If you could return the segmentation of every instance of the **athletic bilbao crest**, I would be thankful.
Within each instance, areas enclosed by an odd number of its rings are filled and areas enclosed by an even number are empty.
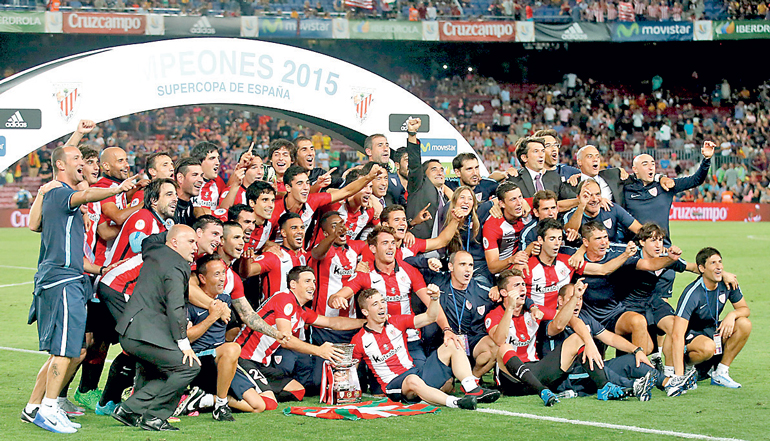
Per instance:
[[[605,219],[603,222],[603,223],[607,229],[613,228],[612,227],[612,219]]]
[[[81,90],[81,83],[56,83],[54,86],[54,90],[53,95],[57,102],[61,116],[65,121],[69,121],[76,112],[78,107]]]
[[[355,109],[356,117],[359,123],[363,123],[367,118],[373,102],[373,91],[368,89],[362,89],[360,90],[354,90],[352,98]]]
[[[651,196],[656,197],[658,195],[658,191],[656,187],[654,187],[648,190],[651,195]]]

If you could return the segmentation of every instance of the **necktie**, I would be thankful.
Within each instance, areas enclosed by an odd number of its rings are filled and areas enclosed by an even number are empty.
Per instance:
[[[542,183],[541,175],[539,172],[535,177],[535,189],[536,191],[540,191],[544,190],[544,187]]]

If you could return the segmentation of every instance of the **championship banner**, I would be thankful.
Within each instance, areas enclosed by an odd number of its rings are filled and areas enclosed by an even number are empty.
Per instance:
[[[385,21],[349,20],[349,39],[386,40],[422,40],[423,27],[421,22],[401,21]]]
[[[734,203],[696,203],[674,202],[670,210],[669,220],[697,221],[736,221],[749,222],[770,221],[770,204]]]
[[[455,21],[439,21],[440,41],[463,41],[486,42],[502,42],[515,41],[516,22],[494,21],[487,22],[481,21],[477,22]]]
[[[287,408],[283,410],[284,415],[298,415],[326,419],[343,420],[352,420],[385,418],[396,416],[408,416],[432,413],[436,413],[440,411],[438,407],[427,404],[419,404],[407,405],[390,401],[385,399],[374,401],[369,401],[356,404],[326,407],[303,407],[295,406]]]
[[[693,24],[689,22],[677,22],[670,21],[666,22],[646,22],[624,23],[615,23],[611,25],[611,35],[612,41],[619,42],[667,41],[689,41],[693,40]]]
[[[713,27],[714,31],[713,36],[714,40],[732,40],[755,39],[765,39],[770,38],[770,21],[758,20],[737,20],[733,21],[713,21]]]
[[[29,209],[19,209],[5,208],[0,210],[0,228],[14,227],[15,228],[27,228],[29,224]]]
[[[694,26],[693,41],[713,41],[713,28],[711,20],[699,20],[694,22]]]
[[[79,12],[68,12],[63,14],[63,33],[94,34],[141,35],[145,34],[145,15],[137,14],[83,13]]]
[[[258,36],[264,38],[299,38],[330,39],[333,37],[332,32],[332,19],[304,19],[298,22],[296,19],[276,18],[266,18],[260,17],[258,20]]]
[[[145,32],[146,35],[165,35],[164,16],[160,14],[147,14]]]
[[[440,41],[439,28],[439,22],[435,21],[423,21],[422,24],[423,28],[422,39],[424,41]]]
[[[517,21],[515,27],[515,42],[535,42],[535,31],[534,22],[522,21]]]
[[[232,37],[241,37],[241,19],[234,17],[218,17],[198,16],[196,17],[166,16],[164,20],[165,35],[178,36],[204,36],[211,37],[215,36]]]
[[[609,29],[606,24],[596,23],[579,23],[575,22],[570,24],[555,24],[535,23],[535,42],[570,42],[593,41],[611,41]]]
[[[16,12],[0,11],[0,32],[13,33],[41,33],[45,32],[45,12]]]

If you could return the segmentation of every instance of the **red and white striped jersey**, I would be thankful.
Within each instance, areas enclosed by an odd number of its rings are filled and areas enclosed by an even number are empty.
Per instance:
[[[354,336],[351,342],[354,346],[352,358],[365,361],[385,392],[388,383],[414,366],[413,361],[408,351],[406,335],[409,330],[414,330],[414,315],[396,315],[390,317],[384,326],[381,332],[376,332],[365,326]]]
[[[166,231],[166,226],[156,214],[149,209],[143,208],[132,214],[124,223],[110,250],[106,253],[104,265],[107,266],[115,262],[132,257],[137,254],[142,254],[133,251],[130,244],[131,236],[135,233],[142,233],[146,236]]]
[[[245,297],[243,284],[241,279],[235,272],[231,267],[228,267],[226,277],[225,288],[224,286],[223,294],[229,295],[232,300],[233,300]]]
[[[346,201],[329,205],[330,209],[324,211],[338,211],[346,226],[347,230],[347,235],[349,239],[357,239],[366,226],[370,225],[379,225],[379,219],[375,219],[374,213],[374,209],[370,207],[365,209],[362,207],[357,210],[350,210]]]
[[[319,193],[310,193],[306,202],[298,213],[302,220],[307,240],[307,233],[311,225],[314,215],[321,207],[331,203],[331,194],[323,192]],[[276,243],[282,243],[282,238],[277,232],[278,221],[283,214],[287,211],[285,205],[285,198],[276,201],[274,210],[270,221],[276,230],[273,235]]]
[[[315,272],[317,283],[317,289],[313,301],[313,310],[320,315],[334,317],[338,316],[356,318],[355,309],[355,302],[351,301],[348,309],[343,311],[329,307],[327,303],[329,295],[338,292],[343,286],[343,282],[349,280],[355,273],[355,269],[362,251],[369,248],[364,241],[347,240],[347,245],[341,247],[332,246],[325,257],[321,260],[310,259],[309,265]]]
[[[255,252],[259,251],[265,244],[269,238],[272,232],[273,226],[270,220],[266,220],[262,225],[257,225],[250,235],[246,244],[246,249],[251,250]]]
[[[130,202],[129,206],[134,207],[138,205],[144,201],[144,189],[138,189],[134,194]]]
[[[427,287],[423,277],[419,271],[405,262],[397,261],[394,270],[391,274],[381,273],[373,264],[369,273],[357,273],[342,285],[352,289],[355,294],[364,289],[373,288],[382,294],[388,305],[388,312],[391,316],[398,315],[409,315],[414,313],[411,306],[411,293]],[[419,339],[419,332],[413,329],[408,331],[408,341],[414,341]]]
[[[407,247],[402,241],[402,246],[396,249],[396,257],[397,261],[402,261],[406,258],[415,256],[422,253],[426,252],[427,241],[419,238],[415,238],[415,242],[411,247]],[[373,267],[375,259],[374,255],[367,246],[362,255],[363,260],[369,263],[370,267]]]
[[[514,347],[517,357],[523,362],[538,361],[536,350],[536,336],[540,321],[536,320],[528,311],[524,311],[521,315],[512,317],[506,342]],[[503,306],[498,306],[487,314],[485,321],[485,326],[489,334],[491,334],[492,329],[499,325],[504,314],[504,310]]]
[[[238,187],[233,205],[237,204],[241,204],[248,205],[248,202],[246,198],[246,189],[242,185]],[[230,192],[229,188],[223,192],[220,196],[220,203],[226,198]]]
[[[288,291],[288,285],[286,279],[288,272],[294,267],[307,264],[308,253],[300,249],[295,253],[283,247],[280,247],[281,252],[280,256],[271,252],[264,253],[254,258],[254,262],[259,263],[263,280],[263,299],[267,299],[275,293],[282,291]]]
[[[192,199],[193,207],[204,207],[212,210],[216,208],[219,204],[221,189],[226,188],[226,185],[222,179],[218,175],[217,178],[211,180],[205,181],[200,191],[200,194]]]
[[[499,259],[507,259],[518,251],[518,246],[521,233],[525,226],[521,219],[516,220],[514,224],[509,223],[505,218],[498,218],[490,217],[485,223],[483,229],[483,243],[484,251],[495,249],[499,249]]]
[[[318,315],[311,309],[302,307],[292,292],[279,292],[272,297],[259,308],[258,313],[267,323],[277,329],[276,319],[284,319],[290,322],[292,335],[299,339],[299,331],[304,327],[306,323],[311,324],[317,320]],[[244,326],[235,341],[242,347],[241,358],[252,360],[264,364],[269,364],[270,357],[280,345],[275,339],[253,330],[247,326]]]
[[[114,290],[123,294],[127,302],[133,292],[134,287],[138,279],[143,262],[141,254],[137,254],[123,263],[115,267],[102,276],[100,282]]]
[[[118,209],[122,210],[127,207],[127,201],[125,193],[120,193],[110,197],[99,202],[100,206],[100,218],[98,223],[110,222],[110,225],[116,225],[116,223],[105,215],[103,208],[106,203],[114,202]],[[114,239],[108,242],[103,239],[96,234],[96,244],[94,248],[95,259],[94,263],[99,266],[103,266],[106,259],[106,253],[111,248],[114,243]],[[103,176],[92,186],[96,188],[110,188],[119,186],[121,182]]]
[[[531,256],[528,262],[529,272],[524,278],[527,288],[527,294],[544,314],[544,320],[551,320],[555,316],[559,290],[570,282],[574,273],[582,275],[585,267],[585,263],[577,270],[568,265],[568,261],[571,256],[559,253],[553,265],[544,265],[537,256]]]
[[[87,246],[90,250],[89,254],[93,255],[96,249],[97,235],[97,230],[101,217],[101,204],[98,202],[92,202],[87,204],[87,215],[91,223],[85,234],[85,238]]]

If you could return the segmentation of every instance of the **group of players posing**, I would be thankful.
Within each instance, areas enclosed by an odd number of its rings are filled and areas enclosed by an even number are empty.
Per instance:
[[[195,257],[189,285],[187,337],[203,369],[177,407],[176,415],[212,408],[216,420],[233,420],[231,409],[249,413],[275,409],[280,401],[298,400],[319,390],[324,360],[338,361],[343,353],[332,344],[353,342],[365,388],[396,400],[415,400],[468,409],[505,395],[538,394],[547,407],[559,402],[557,393],[569,390],[607,400],[634,396],[647,401],[655,385],[674,397],[696,387],[698,378],[710,370],[712,384],[737,388],[727,369],[750,335],[749,310],[733,275],[724,271],[720,252],[710,247],[699,251],[695,263],[686,263],[668,236],[668,212],[675,193],[701,184],[707,173],[715,147],[708,141],[702,150],[704,157],[697,175],[672,180],[655,174],[655,161],[648,154],[636,157],[631,177],[620,169],[600,170],[597,148],[588,145],[578,152],[578,169],[560,164],[557,134],[546,130],[519,141],[516,154],[523,167],[481,179],[477,157],[463,153],[453,160],[456,178],[448,181],[438,160],[421,161],[417,119],[408,121],[407,146],[392,153],[384,135],[369,136],[364,146],[370,162],[338,178],[315,166],[312,142],[305,138],[273,141],[267,159],[245,151],[227,184],[218,177],[219,153],[213,144],[201,143],[174,165],[170,156],[160,153],[147,157],[146,178],[125,193],[128,168],[125,152],[113,146],[100,153],[82,148],[84,187],[117,188],[115,196],[88,204],[84,214],[87,245],[98,289],[88,305],[87,350],[72,359],[84,369],[75,399],[98,414],[111,415],[125,424],[135,424],[120,407],[123,391],[133,385],[136,361],[125,351],[113,361],[103,393],[97,387],[108,345],[118,341],[114,329],[141,275],[144,248],[163,237],[172,224],[188,224],[195,232]],[[685,290],[675,311],[667,302],[676,271],[700,275]],[[21,416],[31,422],[42,395],[38,386]],[[94,124],[83,120],[67,145],[76,145]],[[83,413],[67,402],[65,383],[58,403],[70,416]],[[480,388],[480,378],[494,368],[495,389]],[[174,430],[167,422],[172,413],[155,412],[165,424],[151,429]],[[460,380],[464,396],[453,396],[454,379]],[[607,346],[615,348],[617,357],[604,361]],[[719,320],[728,299],[735,309]],[[40,200],[55,182],[40,189]]]

